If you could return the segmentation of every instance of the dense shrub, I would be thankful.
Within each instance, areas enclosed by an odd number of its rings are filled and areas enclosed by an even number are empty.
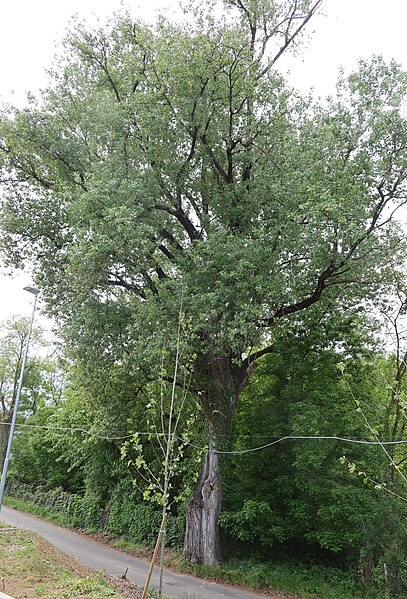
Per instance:
[[[89,530],[99,530],[102,525],[102,514],[103,510],[98,497],[94,494],[89,493],[82,495],[66,492],[60,487],[52,489],[48,489],[44,487],[36,486],[11,480],[7,488],[8,495],[20,500],[45,508],[62,515],[67,523],[72,526]]]
[[[162,515],[159,506],[140,501],[128,481],[122,481],[113,492],[113,497],[108,508],[104,509],[103,503],[97,494],[88,492],[83,495],[65,492],[62,488],[48,489],[11,480],[8,486],[8,494],[13,497],[31,503],[62,515],[64,520],[68,525],[92,531],[103,530],[114,536],[124,536],[129,540],[138,544],[151,545],[155,543],[160,526]],[[170,514],[167,520],[166,544],[173,547],[180,546],[183,540],[185,521],[184,514],[176,515]]]
[[[110,504],[107,522],[106,531],[114,535],[123,535],[135,542],[141,544],[153,545],[155,543],[162,519],[161,510],[158,506],[145,502],[141,502],[137,495],[131,487],[128,481],[122,481],[116,488],[113,494],[113,498]],[[167,524],[166,544],[169,546],[179,546],[182,542],[184,531],[184,519],[183,515],[170,515]]]

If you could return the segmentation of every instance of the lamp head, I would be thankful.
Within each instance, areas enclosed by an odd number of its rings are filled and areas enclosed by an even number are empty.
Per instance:
[[[36,288],[31,286],[27,286],[23,289],[35,295],[36,296],[38,295],[40,291]]]

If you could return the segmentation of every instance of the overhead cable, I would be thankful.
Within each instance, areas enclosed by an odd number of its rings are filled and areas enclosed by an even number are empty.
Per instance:
[[[373,441],[349,438],[340,436],[314,435],[284,435],[266,444],[257,447],[241,450],[230,451],[222,450],[213,450],[217,454],[240,455],[254,452],[262,450],[287,440],[332,440],[349,443],[371,446],[388,446],[407,445],[407,440],[391,441]],[[146,431],[136,431],[130,434],[114,436],[107,436],[78,427],[62,427],[56,426],[36,425],[24,423],[19,423],[15,426],[21,427],[59,431],[64,432],[79,432],[101,440],[113,441],[130,439],[138,435],[142,436],[159,437],[165,436],[165,433]],[[186,441],[180,437],[176,437],[186,444],[202,451],[206,451],[206,447],[199,446],[191,442]],[[0,423],[1,424],[9,426],[9,423]]]

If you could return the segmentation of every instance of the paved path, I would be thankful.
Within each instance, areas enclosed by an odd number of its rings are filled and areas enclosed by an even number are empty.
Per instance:
[[[122,576],[128,567],[127,578],[140,587],[144,587],[149,564],[145,561],[127,555],[72,531],[49,523],[38,518],[3,506],[0,513],[0,520],[7,524],[38,532],[44,538],[63,552],[73,557],[80,562],[98,571],[104,571],[108,574],[115,576]],[[178,574],[166,569],[164,575],[163,594],[175,599],[260,599],[265,596],[203,580],[187,575]],[[157,589],[158,581],[158,573],[155,568],[150,588]]]

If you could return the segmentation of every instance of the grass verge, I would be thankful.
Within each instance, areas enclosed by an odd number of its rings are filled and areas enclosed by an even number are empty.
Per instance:
[[[44,507],[15,498],[5,497],[3,502],[5,506],[7,506],[23,512],[35,515],[55,524],[71,528],[72,524],[68,518],[62,514]]]
[[[198,565],[192,567],[181,560],[176,569],[181,572],[189,572],[201,578],[207,578],[228,584],[237,584],[258,591],[271,590],[282,593],[286,596],[301,599],[377,599],[375,594],[371,594],[356,580],[349,575],[335,568],[323,567],[310,567],[297,563],[283,563],[263,562],[247,559],[233,559],[217,567]]]
[[[133,594],[123,594],[119,591],[120,581],[115,585],[102,573],[96,573],[81,565],[71,558],[62,553],[35,533],[19,529],[9,528],[0,524],[0,590],[14,597],[23,597],[29,599],[103,599],[107,598],[116,599],[123,599],[127,597],[139,598],[142,594],[135,590]]]

